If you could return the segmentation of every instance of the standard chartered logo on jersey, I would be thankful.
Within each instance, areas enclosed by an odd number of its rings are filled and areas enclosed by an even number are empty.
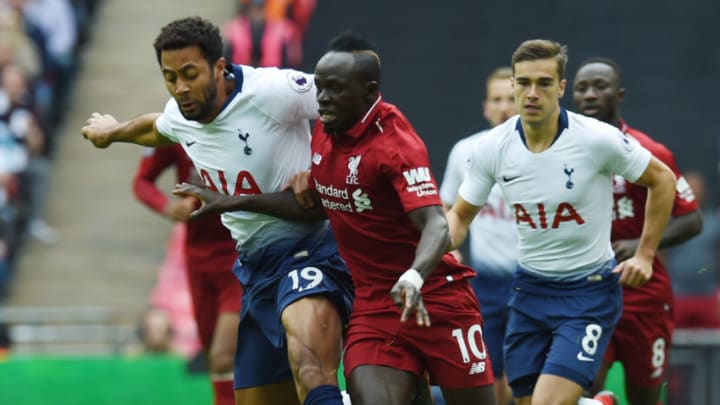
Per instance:
[[[325,185],[320,183],[314,178],[315,187],[321,198],[321,202],[324,208],[330,210],[346,212],[357,212],[359,213],[373,209],[371,201],[367,194],[360,187],[350,193],[347,187],[339,188],[332,185]]]

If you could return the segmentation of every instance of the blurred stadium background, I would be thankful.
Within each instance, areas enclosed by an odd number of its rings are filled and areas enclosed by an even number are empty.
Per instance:
[[[0,404],[110,404],[209,403],[210,390],[203,372],[190,372],[187,360],[177,356],[128,355],[127,347],[136,342],[138,321],[147,308],[172,225],[140,205],[132,196],[130,183],[142,149],[118,144],[103,152],[95,151],[78,133],[91,111],[109,112],[122,120],[144,112],[161,110],[167,98],[151,45],[161,26],[178,16],[201,15],[223,26],[235,13],[235,1],[154,0],[151,4],[134,0],[63,0],[76,7],[81,36],[67,99],[57,110],[51,177],[44,216],[58,234],[54,244],[45,244],[29,238],[16,251],[5,297],[0,299],[0,324],[4,324],[13,344],[4,351],[0,336]],[[319,0],[304,40],[303,70],[311,71],[332,35],[351,28],[377,44],[383,61],[383,92],[385,99],[400,106],[427,143],[436,176],[441,179],[447,153],[456,140],[486,126],[481,111],[486,76],[496,65],[509,64],[511,53],[521,41],[534,37],[552,38],[570,46],[569,79],[583,58],[602,55],[619,60],[628,90],[623,111],[629,122],[672,148],[682,170],[700,171],[706,176],[712,206],[720,203],[718,112],[720,58],[719,2],[650,0],[591,2],[552,0],[541,2],[443,2],[420,0],[410,2]],[[671,383],[676,385],[677,404],[720,405],[720,339],[715,331],[680,331],[673,351]],[[609,385],[619,393],[623,372],[615,369]],[[562,105],[572,109],[568,91]],[[163,180],[169,190],[173,179]]]

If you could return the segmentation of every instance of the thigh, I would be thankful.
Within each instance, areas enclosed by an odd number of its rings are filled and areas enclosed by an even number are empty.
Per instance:
[[[417,377],[409,372],[383,366],[363,365],[353,369],[347,380],[349,394],[353,405],[374,405],[378,404],[391,405],[404,405],[409,404],[415,394],[417,383]]]
[[[188,269],[188,281],[196,323],[200,340],[204,349],[208,351],[213,339],[213,335],[219,312],[218,308],[216,291],[211,280],[206,273],[199,271]]]
[[[448,388],[442,388],[443,397],[447,405],[463,405],[467,404],[484,405],[496,405],[496,399],[493,386],[489,386],[456,389]]]
[[[659,387],[663,382],[668,365],[668,356],[670,350],[673,326],[672,314],[668,311],[656,313],[624,313],[614,332],[614,338],[617,342],[615,358],[623,363],[626,383],[631,386],[648,387]]]
[[[355,368],[362,366],[382,366],[404,371],[412,374],[419,378],[424,376],[425,368],[417,352],[404,341],[397,336],[400,312],[384,312],[383,313],[360,315],[353,315],[346,334],[343,363],[346,380],[350,377]]]
[[[292,378],[287,356],[287,349],[284,345],[278,346],[272,343],[265,334],[261,326],[251,317],[246,317],[240,321],[238,329],[237,345],[234,363],[234,386],[236,390],[266,385],[283,381]]]
[[[235,401],[236,405],[300,405],[300,401],[297,397],[293,380],[289,379],[284,381],[255,387],[235,390]]]

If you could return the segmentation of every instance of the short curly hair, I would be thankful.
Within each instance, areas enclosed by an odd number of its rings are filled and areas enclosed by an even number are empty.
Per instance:
[[[164,26],[154,42],[154,46],[158,63],[161,64],[161,52],[164,50],[175,50],[193,46],[198,46],[202,52],[203,56],[211,65],[223,56],[223,44],[219,29],[215,24],[201,17],[195,16],[175,20]]]

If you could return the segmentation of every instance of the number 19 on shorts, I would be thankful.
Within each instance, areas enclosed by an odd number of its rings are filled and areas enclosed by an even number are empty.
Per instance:
[[[296,269],[289,272],[288,276],[292,281],[292,289],[301,292],[314,288],[319,285],[323,279],[323,274],[321,270],[315,267],[306,267],[300,270]]]

